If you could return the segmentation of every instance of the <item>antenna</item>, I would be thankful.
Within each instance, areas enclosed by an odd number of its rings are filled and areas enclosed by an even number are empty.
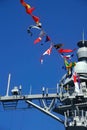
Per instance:
[[[6,96],[8,96],[9,92],[10,83],[11,75],[9,72],[8,80],[7,89]]]
[[[82,37],[82,42],[84,45],[84,30],[83,28]]]
[[[32,91],[32,85],[30,85],[30,90],[29,94],[31,95]]]

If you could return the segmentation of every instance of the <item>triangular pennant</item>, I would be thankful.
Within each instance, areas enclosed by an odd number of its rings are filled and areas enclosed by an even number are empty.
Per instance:
[[[64,49],[62,48],[57,51],[60,53],[67,53],[72,52],[76,49],[71,50],[73,49]]]
[[[46,37],[45,42],[47,42],[51,40],[51,39],[47,34]]]
[[[52,46],[44,52],[43,55],[47,55],[45,54],[50,55],[52,51]]]
[[[34,44],[36,44],[42,40],[41,36],[40,38],[39,36],[35,41],[34,39]]]
[[[67,59],[67,60],[72,59],[70,58],[74,56],[74,54],[70,55],[68,55],[60,54],[62,58]]]
[[[25,8],[28,9],[32,7],[28,4],[26,4]]]
[[[31,6],[25,2],[23,1],[25,0],[20,0],[20,2],[27,10],[27,8],[31,8]]]
[[[37,23],[39,22],[39,17],[32,15],[33,20]]]
[[[61,44],[56,44],[53,46],[57,49],[61,48],[63,45],[64,44],[59,43]]]
[[[32,13],[35,9],[33,6],[32,8],[30,8],[26,9],[26,12],[31,15]]]

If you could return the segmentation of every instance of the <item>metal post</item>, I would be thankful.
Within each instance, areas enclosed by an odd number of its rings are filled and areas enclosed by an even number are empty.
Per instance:
[[[6,96],[10,95],[9,94],[9,92],[10,84],[11,74],[9,72],[8,80],[7,89]]]

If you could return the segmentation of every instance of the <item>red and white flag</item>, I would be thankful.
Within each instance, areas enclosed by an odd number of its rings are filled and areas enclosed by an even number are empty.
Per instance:
[[[39,36],[38,38],[34,40],[34,44],[36,44],[42,40],[41,36],[40,38]]]
[[[63,58],[67,60],[72,59],[70,58],[74,56],[74,54],[70,55],[66,55],[60,54],[62,58]]]
[[[78,80],[78,76],[76,72],[74,72],[73,75],[73,80],[75,87],[75,92],[77,93],[81,92],[80,91]]]
[[[52,44],[49,49],[48,49],[42,54],[45,55],[47,55],[45,54],[50,55],[52,51]]]
[[[43,56],[46,55],[50,55],[52,51],[53,46],[51,44],[50,48],[45,51],[42,55],[40,59],[40,63],[43,64]]]

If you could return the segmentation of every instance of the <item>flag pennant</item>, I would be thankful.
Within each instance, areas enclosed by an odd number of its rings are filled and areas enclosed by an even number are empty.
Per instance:
[[[32,13],[35,9],[34,7],[30,8],[28,8],[27,7],[26,12],[31,15]]]
[[[64,44],[59,43],[61,44],[56,44],[53,46],[57,49],[61,48],[63,45]]]
[[[25,2],[23,1],[25,0],[20,0],[21,3]]]
[[[71,50],[73,49],[62,49],[62,48],[57,51],[60,53],[67,53],[72,52],[76,49]]]
[[[33,20],[37,23],[39,23],[39,17],[32,15]]]
[[[73,75],[73,80],[75,87],[75,92],[78,93],[80,92],[78,80],[78,76],[76,72],[74,72]]]
[[[34,44],[36,44],[42,40],[41,36],[40,38],[39,36],[35,41],[34,39]]]
[[[70,63],[65,59],[64,58],[64,63],[67,69],[74,67],[76,64],[76,62],[70,62]]]
[[[36,24],[37,27],[42,28],[42,22],[41,24],[40,22]]]
[[[25,0],[20,0],[21,4],[27,9],[27,8],[31,8],[31,6],[25,2],[23,1]]]
[[[34,21],[36,25],[34,26],[31,25],[28,29],[27,31],[32,37],[33,33],[31,31],[32,28],[35,28],[40,30],[40,32],[38,38],[37,37],[34,41],[34,44],[36,44],[42,41],[43,39],[43,37],[45,37],[44,40],[45,38],[44,42],[48,42],[52,40],[51,39],[43,29],[42,27],[42,23],[40,23],[40,18],[32,14],[35,9],[36,8],[32,7],[23,0],[20,0],[20,2],[22,5],[23,7],[24,5],[27,14],[29,14]],[[50,47],[51,48],[49,48],[41,55],[43,56],[47,54],[48,55],[50,55],[52,51],[52,49],[53,47],[57,49],[58,49],[58,51],[62,56],[63,57],[65,61],[64,60],[66,68],[68,67],[69,68],[75,65],[75,64],[74,62],[72,66],[72,63],[69,63],[66,61],[72,57],[69,55],[67,55],[65,56],[61,54],[65,53],[73,52],[75,49],[71,50],[73,49],[66,49],[60,48],[64,45],[60,43],[61,44],[55,44],[55,46],[53,42]],[[43,63],[43,57],[41,60],[41,63]],[[41,45],[43,45],[42,43]]]
[[[52,44],[51,47],[44,52],[43,55],[47,55],[45,54],[50,55],[52,51]]]
[[[26,4],[25,8],[28,9],[32,7],[28,4]]]
[[[73,79],[74,83],[77,82],[77,76],[76,71],[73,75]]]
[[[43,56],[47,54],[48,55],[50,55],[52,51],[53,46],[51,44],[50,48],[47,49],[42,55],[40,59],[40,63],[43,64]]]
[[[47,42],[51,40],[51,39],[47,34],[46,37],[45,42]]]
[[[67,69],[68,67],[69,69],[69,64],[67,60],[65,59],[64,58],[64,63]]]
[[[72,59],[70,58],[74,56],[74,54],[70,55],[65,55],[61,54],[61,57],[67,60]]]

